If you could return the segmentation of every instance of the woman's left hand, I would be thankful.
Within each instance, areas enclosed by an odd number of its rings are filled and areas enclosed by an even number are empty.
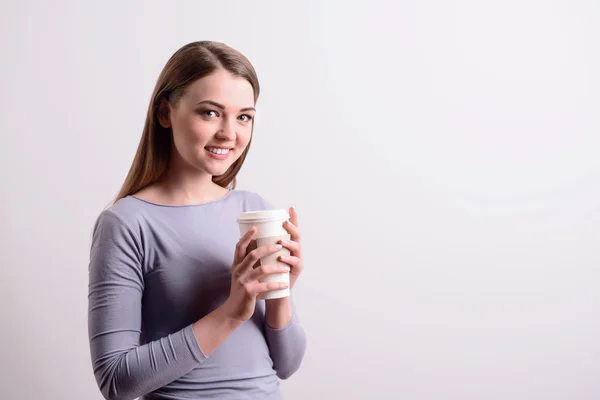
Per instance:
[[[284,227],[289,233],[292,239],[288,240],[283,240],[279,242],[284,247],[289,249],[291,253],[289,257],[280,257],[280,260],[290,266],[290,288],[292,288],[303,269],[303,264],[302,260],[300,238],[301,240],[301,234],[298,225],[298,215],[293,207],[289,209],[290,219],[284,223]]]

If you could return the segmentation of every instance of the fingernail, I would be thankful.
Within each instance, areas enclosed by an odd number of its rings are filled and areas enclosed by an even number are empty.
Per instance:
[[[278,250],[281,250],[282,249],[282,245],[277,245],[274,247]]]
[[[283,265],[282,270],[286,272],[290,272],[291,270],[291,268],[287,266],[284,266]]]
[[[282,260],[287,258],[287,256],[283,255],[279,257],[281,258],[279,259],[283,259]]]

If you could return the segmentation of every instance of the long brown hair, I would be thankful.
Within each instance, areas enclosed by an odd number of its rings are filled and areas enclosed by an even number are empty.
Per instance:
[[[246,79],[253,87],[255,104],[258,99],[260,88],[256,72],[247,58],[238,51],[222,43],[209,41],[199,41],[190,43],[182,47],[173,54],[166,64],[158,78],[148,109],[142,136],[135,156],[127,176],[116,198],[115,202],[142,189],[160,179],[167,169],[169,164],[172,147],[172,132],[170,128],[163,128],[158,121],[158,110],[161,100],[165,99],[173,105],[177,102],[191,83],[220,69],[226,70],[232,74]],[[240,156],[223,175],[213,177],[213,182],[225,188],[235,189],[236,176],[240,170],[249,150],[252,138],[251,136],[248,146]]]

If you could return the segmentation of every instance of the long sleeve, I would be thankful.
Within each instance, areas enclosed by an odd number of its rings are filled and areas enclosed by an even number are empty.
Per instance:
[[[293,375],[299,368],[305,353],[306,345],[306,337],[297,315],[294,303],[290,298],[292,306],[292,318],[288,324],[281,328],[277,329],[271,328],[265,321],[265,333],[271,356],[277,376],[281,379],[286,379]]]
[[[185,375],[206,359],[193,333],[191,325],[158,340],[142,345],[140,341],[142,322],[142,299],[144,288],[142,266],[143,252],[139,238],[127,223],[112,211],[107,210],[102,213],[95,226],[90,255],[89,276],[88,317],[89,343],[95,378],[105,399],[133,399],[155,390]]]

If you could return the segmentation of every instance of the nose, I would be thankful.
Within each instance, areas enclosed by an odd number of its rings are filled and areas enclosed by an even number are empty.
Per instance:
[[[236,136],[235,127],[234,128],[234,123],[226,119],[224,119],[221,128],[217,133],[217,138],[224,140],[235,140]]]

